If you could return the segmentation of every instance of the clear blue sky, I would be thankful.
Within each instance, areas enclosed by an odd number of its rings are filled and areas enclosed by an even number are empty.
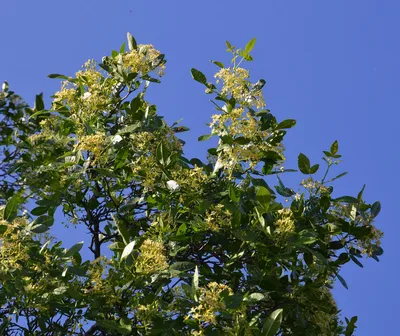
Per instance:
[[[295,168],[298,152],[304,152],[315,162],[321,158],[321,153],[337,138],[344,158],[341,168],[350,173],[337,184],[336,194],[356,194],[366,182],[367,188],[364,194],[368,201],[381,200],[383,210],[376,223],[385,232],[384,245],[385,253],[381,262],[366,261],[364,270],[349,264],[342,273],[349,286],[349,292],[337,284],[335,294],[344,316],[359,315],[358,335],[400,335],[397,323],[400,297],[398,289],[400,225],[394,197],[400,186],[397,170],[400,165],[398,150],[399,140],[399,108],[400,48],[398,44],[400,4],[398,0],[311,0],[203,1],[160,1],[130,0],[8,1],[2,0],[0,8],[1,35],[0,42],[0,81],[7,79],[13,89],[32,104],[36,93],[43,92],[47,98],[58,88],[58,81],[47,79],[48,73],[62,73],[70,76],[89,58],[100,59],[125,41],[126,32],[130,31],[140,43],[150,43],[167,55],[167,73],[161,85],[153,86],[151,95],[153,102],[158,104],[159,112],[170,122],[183,118],[192,131],[186,135],[188,156],[205,156],[199,153],[207,147],[196,143],[197,136],[208,132],[206,124],[214,111],[202,87],[191,79],[190,68],[195,67],[211,76],[216,67],[207,61],[213,59],[227,61],[229,56],[225,51],[225,39],[241,47],[252,37],[258,37],[254,53],[255,62],[251,66],[253,79],[265,78],[267,82],[265,94],[269,107],[279,119],[292,118],[299,120],[296,128],[290,131],[286,139],[288,161],[286,166]],[[299,179],[291,178],[285,181],[296,183]],[[78,242],[82,237],[73,237]]]

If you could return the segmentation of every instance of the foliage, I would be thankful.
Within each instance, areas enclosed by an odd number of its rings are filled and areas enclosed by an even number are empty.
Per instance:
[[[72,77],[54,74],[48,77],[63,79],[61,89],[53,95],[50,108],[46,110],[42,95],[37,95],[35,105],[32,109],[4,84],[0,96],[1,195],[0,254],[0,311],[2,335],[338,335],[352,335],[357,317],[342,322],[330,290],[336,278],[347,287],[340,273],[342,266],[351,261],[362,267],[360,260],[364,255],[377,259],[383,252],[378,243],[382,233],[372,225],[381,208],[379,202],[368,204],[362,199],[363,190],[356,196],[333,197],[332,182],[343,175],[328,178],[330,168],[339,163],[338,144],[336,140],[324,155],[326,169],[320,180],[315,176],[320,168],[301,153],[298,158],[299,171],[305,176],[297,193],[285,185],[282,176],[291,170],[283,168],[284,152],[283,140],[286,130],[296,125],[293,119],[278,121],[265,106],[262,90],[266,80],[250,81],[249,71],[241,67],[242,62],[251,61],[255,38],[240,50],[226,42],[233,59],[228,68],[218,61],[212,61],[219,69],[212,82],[199,70],[191,69],[192,77],[206,89],[217,111],[212,117],[209,133],[198,140],[218,137],[218,146],[208,150],[208,162],[186,158],[177,133],[188,130],[185,126],[168,125],[146,98],[149,85],[159,82],[165,68],[165,57],[151,45],[139,45],[128,33],[128,51],[123,47],[98,63],[91,59]],[[68,249],[63,248],[61,240],[50,236],[49,230],[61,218],[55,212],[61,210],[71,233],[83,226],[90,237],[90,243],[79,242]]]

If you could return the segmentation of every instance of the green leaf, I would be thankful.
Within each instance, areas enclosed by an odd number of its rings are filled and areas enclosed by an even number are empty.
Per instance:
[[[136,243],[136,241],[132,241],[127,245],[126,246],[123,251],[121,257],[121,261],[125,259],[132,253]]]
[[[256,38],[251,39],[248,43],[247,43],[245,47],[245,51],[246,53],[250,53],[254,47],[254,46],[256,42]]]
[[[45,107],[43,99],[43,93],[38,94],[40,95],[36,95],[35,102],[35,104],[34,108],[36,111],[40,111],[45,109]]]
[[[98,320],[97,319],[96,324],[105,329],[113,333],[121,334],[123,335],[127,335],[131,334],[131,331],[126,329],[126,327],[122,327],[117,321],[109,320]]]
[[[262,186],[258,186],[257,188],[256,186],[256,199],[264,208],[266,210],[268,209],[271,201],[271,195],[268,189]]]
[[[188,127],[184,126],[175,126],[177,127],[173,127],[172,130],[176,133],[186,132],[190,130]]]
[[[193,287],[194,291],[197,291],[199,288],[199,271],[197,266],[196,265],[193,277],[192,285],[192,289]]]
[[[311,167],[310,168],[310,174],[314,174],[318,171],[319,167],[319,164],[316,164]]]
[[[374,203],[371,208],[371,216],[374,218],[380,213],[381,209],[381,205],[379,201],[378,201]]]
[[[32,223],[36,224],[40,224],[45,225],[49,227],[53,225],[54,223],[54,218],[51,216],[45,215],[44,215],[37,217]]]
[[[211,62],[221,68],[224,68],[224,64],[218,61],[211,60]]]
[[[231,44],[229,41],[226,41],[227,51],[231,52],[232,51],[233,51],[235,47],[232,45]]]
[[[282,321],[283,309],[278,309],[273,312],[272,312],[270,316],[266,318],[265,322],[264,322],[262,334],[264,336],[275,336],[279,329]]]
[[[41,224],[37,224],[39,225],[34,225],[29,228],[31,232],[38,233],[38,234],[43,233],[49,230],[50,228],[49,226]]]
[[[251,303],[258,302],[264,299],[266,297],[261,293],[252,293],[243,300]]]
[[[132,35],[132,34],[128,32],[127,35],[128,46],[129,50],[136,50],[137,48],[137,43],[136,41]]]
[[[303,174],[310,174],[311,167],[310,165],[310,161],[307,156],[301,153],[300,153],[298,157],[298,166],[300,170]]]
[[[119,150],[115,158],[115,163],[114,161],[115,169],[117,169],[122,168],[125,164],[127,161],[129,155],[129,151],[125,149],[121,149],[123,150]]]
[[[198,141],[205,141],[209,139],[214,135],[211,134],[205,134],[207,135],[203,135],[198,138]]]
[[[47,213],[48,209],[47,207],[37,207],[33,209],[32,208],[31,214],[35,216],[39,216],[44,214]]]
[[[241,305],[243,301],[243,295],[239,294],[236,294],[232,295],[228,295],[222,298],[226,306],[226,309],[236,309],[241,306]]]
[[[53,78],[58,78],[62,79],[69,80],[70,78],[64,75],[58,74],[50,74],[49,73],[48,78],[55,79]]]
[[[358,203],[358,200],[355,198],[351,196],[344,196],[337,198],[332,201],[338,202],[351,203]]]
[[[114,218],[115,223],[117,227],[118,231],[120,234],[125,244],[127,245],[129,244],[130,236],[130,235],[125,225],[122,220],[119,220]]]
[[[187,227],[186,223],[184,223],[180,225],[176,233],[177,236],[183,236],[185,235],[187,231]]]
[[[17,216],[18,210],[19,205],[22,203],[22,200],[20,196],[18,195],[14,195],[7,203],[4,210],[4,214],[3,216],[4,220],[11,221]]]
[[[330,149],[330,153],[333,155],[335,155],[338,151],[338,142],[337,140],[331,145]]]
[[[207,85],[207,79],[205,75],[201,72],[198,70],[192,67],[191,72],[193,79],[205,85]]]
[[[276,127],[276,129],[288,129],[294,127],[296,124],[296,120],[292,119],[288,119],[279,123]]]
[[[358,318],[357,316],[353,316],[350,321],[346,318],[347,326],[344,335],[347,336],[352,336],[354,332],[355,329],[357,328],[355,324],[357,322]]]
[[[53,290],[53,294],[56,295],[63,295],[68,289],[68,287],[66,286],[61,286]]]
[[[120,242],[115,242],[111,244],[108,247],[109,249],[114,251],[115,250],[122,250],[124,249],[126,245],[124,243]]]
[[[340,174],[330,180],[330,182],[334,182],[333,181],[338,179],[348,174],[348,172],[344,172]]]
[[[156,157],[160,164],[164,166],[167,165],[167,161],[170,154],[169,150],[168,149],[164,144],[163,142],[160,142],[157,147],[156,152]]]
[[[316,240],[317,242],[316,234],[317,233],[306,230],[302,230],[304,231],[299,232],[297,243],[303,244],[304,245],[308,245],[313,244]]]
[[[125,329],[127,332],[131,332],[132,330],[131,320],[129,318],[125,317],[123,317],[122,319],[121,317],[120,323],[121,327]]]
[[[364,267],[362,263],[355,257],[352,255],[350,255],[350,259],[357,265],[362,268]]]
[[[195,268],[195,264],[192,262],[176,262],[169,267],[170,270],[186,271],[193,270],[191,269]]]
[[[123,54],[125,51],[126,43],[124,42],[121,46],[119,52],[119,53]]]
[[[82,249],[84,242],[82,241],[74,245],[67,251],[65,255],[66,257],[70,257],[74,255],[74,254],[78,252]]]
[[[344,278],[342,277],[338,274],[336,274],[337,277],[341,284],[348,290],[348,286]]]

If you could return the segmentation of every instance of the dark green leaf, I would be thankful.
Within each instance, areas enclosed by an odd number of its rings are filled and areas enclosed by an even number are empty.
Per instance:
[[[207,84],[207,79],[205,75],[203,73],[198,70],[194,68],[192,68],[191,71],[192,77],[197,81],[205,85]]]
[[[338,279],[345,288],[348,289],[348,286],[346,282],[343,277],[342,277],[338,274],[336,274],[336,275]]]
[[[224,68],[223,62],[222,64],[221,62],[212,60],[211,62],[221,68]]]
[[[344,336],[352,336],[356,327],[355,323],[356,323],[358,319],[357,316],[353,316],[350,321],[346,318],[347,325]]]
[[[375,202],[372,206],[371,211],[371,216],[374,218],[380,213],[381,209],[381,205],[379,201]]]
[[[310,161],[307,156],[301,153],[300,153],[298,157],[298,166],[300,170],[303,174],[310,174],[310,168],[311,170]]]
[[[283,309],[278,309],[271,313],[271,315],[266,318],[263,326],[262,335],[265,336],[275,336],[279,329],[282,321]]]
[[[279,123],[276,127],[276,129],[288,129],[294,127],[296,124],[296,120],[291,119],[287,119]]]
[[[257,188],[256,186],[256,200],[263,206],[265,210],[267,210],[270,204],[271,200],[271,195],[268,189],[262,186],[258,186]]]
[[[188,271],[193,269],[194,267],[195,269],[195,264],[192,262],[176,262],[170,266],[169,269],[171,270]]]
[[[33,209],[32,208],[31,214],[35,216],[39,216],[44,214],[47,213],[48,209],[47,207],[37,207]]]
[[[84,241],[80,242],[74,245],[67,251],[65,255],[66,257],[70,257],[74,255],[74,254],[78,252],[82,249]]]
[[[251,140],[242,136],[240,137],[239,137],[235,139],[234,138],[234,142],[238,144],[243,145],[247,144],[251,142]]]
[[[45,106],[44,105],[43,97],[43,93],[38,94],[40,95],[36,95],[35,102],[34,110],[39,111],[44,110]]]
[[[49,73],[48,78],[55,79],[53,78],[58,78],[67,80],[70,78],[64,75],[58,74],[50,74]]]
[[[251,303],[258,302],[264,299],[266,297],[261,293],[252,293],[243,300]]]
[[[243,295],[239,294],[235,294],[233,295],[228,295],[223,298],[225,304],[227,309],[236,309],[241,306],[241,305],[243,301]]]
[[[205,134],[207,135],[203,135],[198,138],[198,141],[204,141],[209,139],[214,135],[210,134]]]
[[[330,153],[333,155],[335,155],[338,151],[338,142],[337,140],[331,145],[330,149]]]
[[[362,268],[364,267],[363,265],[355,256],[351,255],[350,254],[350,259],[357,265]]]
[[[338,202],[351,203],[357,203],[358,201],[357,199],[351,196],[344,196],[337,198],[332,201]]]
[[[18,210],[19,205],[22,203],[22,200],[20,196],[19,195],[15,195],[9,200],[8,201],[4,210],[4,214],[3,216],[4,220],[11,221],[17,216]]]
[[[163,142],[160,142],[156,150],[156,157],[160,164],[164,166],[167,165],[167,161],[170,154],[170,152],[166,146]]]
[[[137,48],[137,43],[135,39],[134,38],[131,33],[128,32],[127,34],[128,48],[131,50],[136,50]]]
[[[319,167],[319,164],[316,164],[311,167],[310,168],[310,174],[314,174],[318,171]]]

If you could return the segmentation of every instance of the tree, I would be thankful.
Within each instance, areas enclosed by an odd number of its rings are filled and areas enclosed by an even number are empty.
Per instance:
[[[357,317],[342,322],[330,289],[337,278],[346,288],[346,281],[339,274],[343,265],[351,261],[362,267],[360,260],[364,255],[376,259],[383,253],[380,243],[381,232],[372,225],[380,209],[380,203],[367,204],[363,199],[363,190],[356,196],[334,197],[332,182],[344,175],[329,177],[330,168],[339,163],[337,140],[324,153],[325,170],[318,180],[319,163],[312,165],[305,154],[298,155],[298,169],[306,176],[298,193],[283,183],[284,175],[295,170],[283,169],[284,155],[283,138],[287,130],[295,125],[295,120],[278,121],[265,106],[262,91],[265,81],[250,82],[249,71],[240,66],[251,59],[255,38],[240,50],[227,42],[228,51],[233,55],[232,63],[226,68],[221,62],[212,61],[219,69],[212,84],[200,70],[191,69],[192,77],[204,87],[217,111],[210,124],[211,133],[200,137],[201,142],[215,136],[218,141],[217,147],[208,149],[208,162],[185,158],[182,142],[176,135],[189,129],[176,123],[169,127],[145,96],[149,86],[159,82],[165,67],[165,56],[151,45],[139,45],[128,33],[128,52],[124,45],[98,63],[90,59],[74,77],[54,74],[48,77],[63,79],[61,89],[53,95],[50,108],[46,110],[42,94],[36,96],[36,105],[32,109],[4,84],[0,97],[0,143],[2,147],[1,180],[0,313],[2,335],[341,335],[353,335]],[[84,227],[90,238],[86,254],[83,241],[65,249],[59,237],[50,237],[49,228],[62,217],[54,215],[61,210],[71,232]]]

